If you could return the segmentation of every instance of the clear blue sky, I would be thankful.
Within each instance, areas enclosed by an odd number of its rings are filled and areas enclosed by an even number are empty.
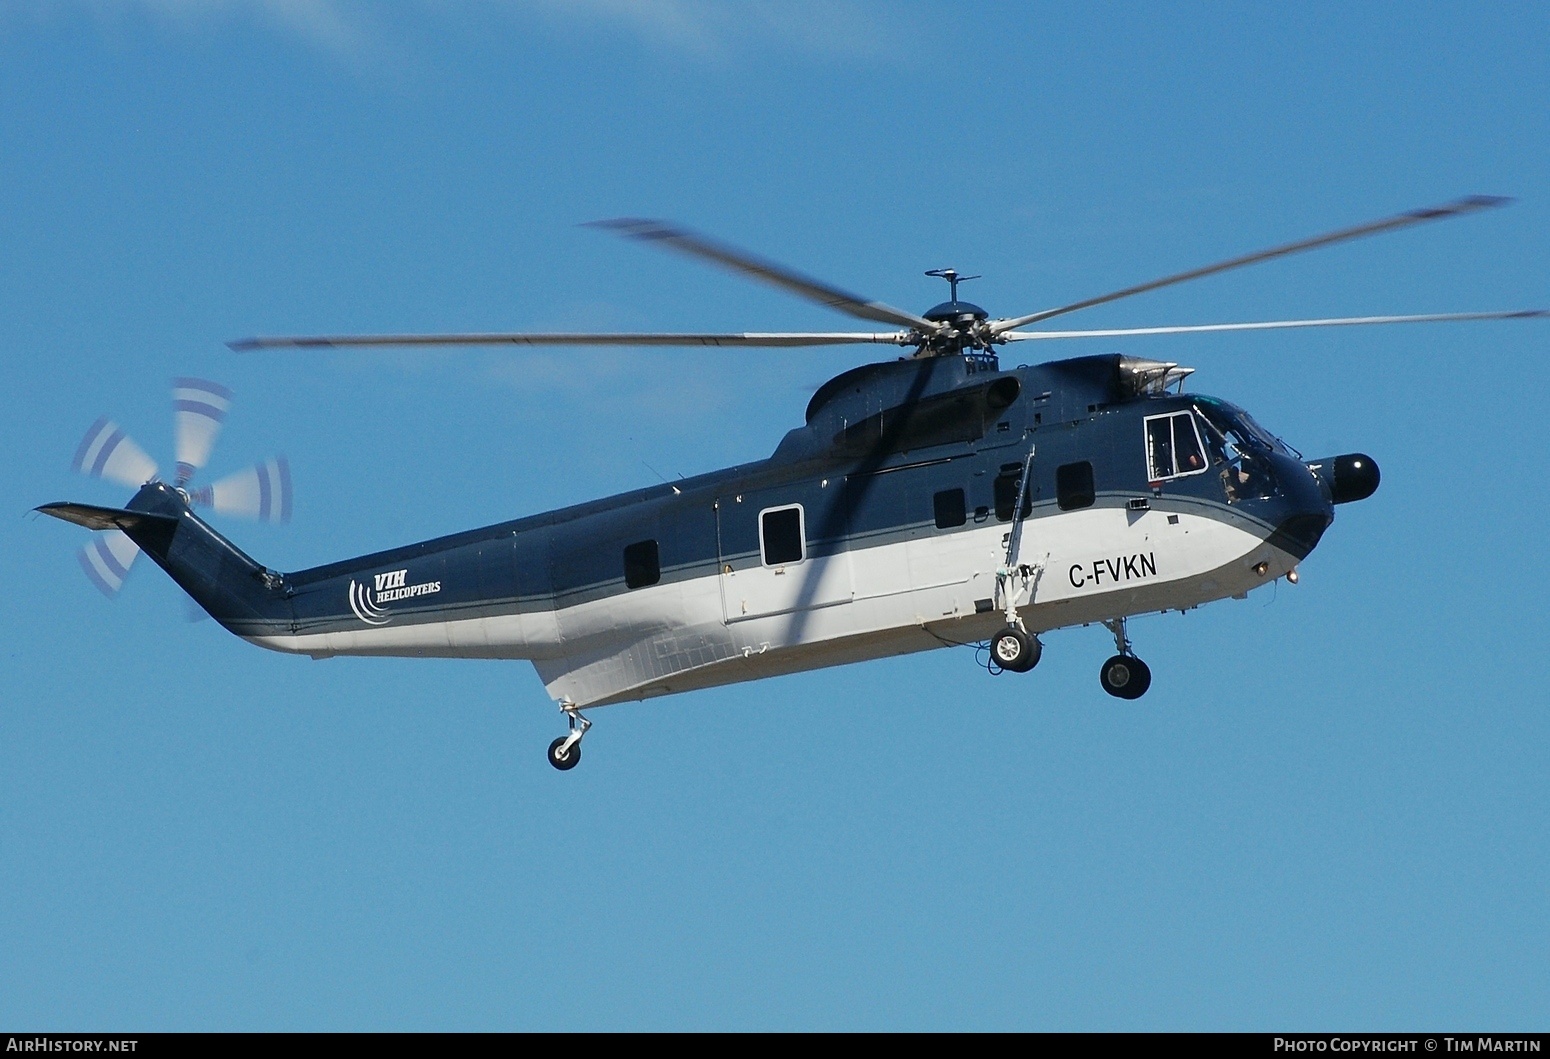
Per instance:
[[[299,659],[262,652],[186,615],[176,588],[147,563],[108,604],[75,566],[84,532],[24,513],[52,499],[119,504],[125,492],[67,469],[81,433],[106,412],[168,462],[172,376],[205,375],[237,392],[212,473],[283,450],[299,493],[290,526],[222,525],[264,563],[287,570],[519,515],[769,454],[820,382],[864,357],[847,350],[232,355],[221,343],[248,333],[452,329],[834,329],[843,317],[576,225],[619,214],[674,217],[904,308],[922,310],[943,294],[929,267],[984,273],[965,293],[999,315],[1027,312],[1283,240],[1473,192],[1519,196],[1517,206],[1162,291],[1070,319],[1085,327],[1545,306],[1550,299],[1550,17],[1544,5],[1066,5],[394,0],[10,0],[0,6],[0,442],[12,518],[0,522],[0,1026],[61,1029],[644,1028],[1539,1028],[1550,1022],[1550,726],[1544,598],[1549,324],[1489,324],[1070,343],[1058,355],[1118,350],[1193,364],[1192,389],[1236,400],[1310,456],[1364,449],[1383,466],[1381,492],[1346,509],[1293,585],[1131,626],[1155,684],[1138,704],[1109,699],[1095,679],[1113,644],[1099,628],[1053,633],[1036,673],[992,679],[957,650],[598,710],[582,768],[559,775],[542,758],[562,722],[527,663]]]

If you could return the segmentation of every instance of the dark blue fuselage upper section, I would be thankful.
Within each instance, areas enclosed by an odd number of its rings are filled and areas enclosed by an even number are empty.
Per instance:
[[[1008,520],[1009,477],[1020,476],[1028,451],[1034,448],[1025,500],[1036,516],[1061,512],[1057,477],[1062,467],[1089,463],[1096,500],[1110,502],[1170,495],[1217,503],[1279,532],[1281,546],[1301,556],[1311,550],[1332,517],[1330,503],[1304,462],[1256,426],[1236,431],[1242,452],[1227,452],[1199,427],[1213,465],[1203,472],[1157,482],[1151,477],[1145,424],[1150,417],[1197,409],[1200,398],[1136,395],[1126,381],[1120,356],[1087,357],[1001,371],[992,357],[951,355],[865,365],[838,376],[814,393],[803,425],[786,434],[771,458],[369,557],[373,566],[388,566],[439,553],[484,587],[478,595],[554,604],[623,588],[623,549],[639,541],[656,541],[662,577],[692,577],[715,571],[717,564],[757,554],[760,544],[755,512],[777,504],[803,504],[809,548],[816,554],[847,547],[847,541],[932,524],[935,494],[962,488],[968,520]],[[297,589],[361,569],[361,559],[287,576]],[[1213,416],[1231,427],[1242,413],[1224,402],[1207,402]],[[449,569],[441,579],[449,586],[461,580]]]
[[[228,560],[244,580],[241,593],[217,592],[218,577],[167,568],[184,584],[210,585],[194,596],[233,631],[307,633],[357,627],[361,618],[346,605],[381,576],[425,589],[395,612],[411,622],[416,611],[443,620],[563,606],[632,589],[626,578],[633,560],[636,583],[646,569],[655,583],[705,576],[758,558],[761,546],[758,512],[782,505],[802,505],[807,555],[821,555],[874,540],[943,532],[943,502],[968,527],[1011,521],[1019,498],[1032,518],[1053,517],[1073,508],[1186,497],[1258,525],[1272,542],[1299,558],[1312,549],[1333,516],[1328,490],[1300,459],[1233,405],[1194,396],[1150,393],[1122,356],[1087,357],[1001,371],[993,356],[973,354],[909,359],[863,366],[839,375],[816,391],[802,425],[787,434],[770,459],[283,576]],[[140,505],[176,515],[177,502],[166,487],[148,487]],[[182,517],[190,534],[212,533],[192,514]]]

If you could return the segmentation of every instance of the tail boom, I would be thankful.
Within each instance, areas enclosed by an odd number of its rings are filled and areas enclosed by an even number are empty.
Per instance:
[[[293,573],[278,573],[256,562],[194,514],[181,490],[155,481],[142,487],[124,510],[69,503],[45,504],[39,512],[95,530],[121,530],[225,629],[269,650],[322,657],[352,655],[526,659],[558,652],[559,639],[548,597],[518,598],[511,528],[496,526]]]

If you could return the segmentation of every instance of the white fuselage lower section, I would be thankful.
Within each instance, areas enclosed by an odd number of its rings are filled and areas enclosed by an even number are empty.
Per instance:
[[[661,583],[555,609],[447,621],[384,625],[336,632],[249,638],[270,649],[311,654],[442,656],[531,659],[554,699],[582,707],[643,698],[984,639],[1005,624],[1009,598],[1022,624],[1032,633],[1148,612],[1185,608],[1244,593],[1293,569],[1298,559],[1265,543],[1269,530],[1247,519],[1229,520],[1220,507],[1181,501],[1143,511],[1104,506],[1028,518],[1016,531],[1016,555],[1006,563],[1011,523],[993,522],[953,532],[934,531],[878,543],[856,539],[840,554],[771,569],[746,560],[715,574]]]

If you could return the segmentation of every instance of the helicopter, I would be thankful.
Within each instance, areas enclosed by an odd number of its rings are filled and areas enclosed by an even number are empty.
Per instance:
[[[107,534],[82,562],[120,583],[128,561],[143,550],[226,630],[267,649],[324,658],[342,655],[529,659],[569,725],[546,754],[556,770],[575,768],[595,707],[949,646],[977,645],[990,672],[1028,673],[1040,662],[1046,632],[1101,623],[1113,636],[1114,652],[1098,670],[1102,690],[1120,699],[1139,699],[1153,679],[1129,638],[1129,619],[1237,597],[1297,572],[1333,521],[1336,506],[1369,498],[1381,483],[1378,462],[1360,451],[1308,460],[1231,401],[1184,391],[1189,366],[1113,353],[1002,369],[996,350],[1012,342],[1407,323],[1545,318],[1547,310],[1436,313],[1071,331],[1025,329],[1056,317],[1279,257],[1505,205],[1504,197],[1472,196],[1307,238],[1026,315],[997,318],[958,295],[968,277],[949,267],[925,273],[948,282],[949,299],[916,316],[667,222],[632,218],[594,222],[594,227],[706,262],[890,330],[845,332],[400,334],[258,337],[228,343],[234,351],[461,345],[786,347],[871,344],[903,348],[907,355],[853,367],[823,384],[769,458],[301,571],[277,572],[251,558],[194,512],[197,505],[267,518],[289,510],[289,470],[275,459],[205,489],[189,488],[231,395],[217,384],[179,379],[179,467],[171,483],[113,424],[98,421],[77,455],[77,469],[138,488],[121,509],[61,501],[35,510]]]

